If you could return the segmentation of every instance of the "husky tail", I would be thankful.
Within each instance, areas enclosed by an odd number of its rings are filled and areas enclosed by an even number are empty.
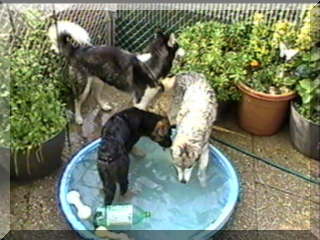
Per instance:
[[[67,38],[70,37],[75,41],[80,44],[89,45],[91,45],[91,40],[87,31],[77,24],[71,22],[65,21],[60,21],[56,23],[58,24],[54,24],[49,28],[48,32],[48,36],[51,41],[52,45],[51,47],[55,52],[60,53],[66,56],[70,55],[72,49],[74,48],[70,42],[68,42]]]

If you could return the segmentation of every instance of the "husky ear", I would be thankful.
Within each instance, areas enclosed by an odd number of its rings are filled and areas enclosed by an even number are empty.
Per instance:
[[[163,31],[160,27],[157,27],[155,30],[154,38],[156,39],[158,37],[163,37],[164,36]]]
[[[168,44],[168,46],[172,48],[172,46],[173,48],[176,43],[176,39],[174,33],[171,33],[169,37]]]

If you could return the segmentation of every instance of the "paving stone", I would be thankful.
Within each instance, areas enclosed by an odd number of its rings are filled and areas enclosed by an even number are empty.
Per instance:
[[[318,204],[311,203],[311,231],[319,240],[320,238],[320,205]]]
[[[10,196],[10,229],[13,230],[23,230],[25,222],[28,220],[29,216],[29,200],[31,188],[31,184],[19,184],[11,183]]]
[[[69,228],[65,223],[61,215],[60,209],[58,206],[57,197],[57,190],[58,174],[55,174],[36,181],[31,184],[30,187],[29,206],[28,204],[29,212],[28,220],[24,223],[24,229],[29,230],[68,230]]]
[[[281,165],[282,166],[300,173],[308,177],[314,177],[311,173],[311,164],[318,164],[313,160],[302,155],[293,148],[290,142],[289,132],[287,126],[279,133],[270,137],[263,137],[253,136],[253,149],[255,154],[259,156]],[[310,198],[314,201],[320,203],[318,196],[320,192],[319,189],[315,189],[312,192],[313,184],[312,184],[300,178],[284,172],[266,164],[259,162],[256,166],[256,170],[259,174],[257,180],[262,183],[267,184],[272,186],[295,194],[305,198]]]
[[[259,230],[306,230],[311,231],[311,217],[312,213],[311,206],[311,201],[286,193],[273,189],[266,185],[258,184],[256,189],[257,203],[258,222],[258,226]]]
[[[9,175],[7,171],[5,170],[0,166],[0,211],[1,215],[0,220],[0,239],[7,234],[10,229],[10,186]]]

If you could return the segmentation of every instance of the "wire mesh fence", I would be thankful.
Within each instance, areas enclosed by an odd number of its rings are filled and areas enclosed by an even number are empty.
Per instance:
[[[53,4],[25,5],[10,4],[0,8],[0,19],[3,24],[1,28],[1,36],[7,36],[9,48],[10,48],[22,38],[27,38],[28,34],[34,29],[27,21],[28,15],[32,14],[34,19],[45,22],[44,26],[46,30],[54,23],[53,18],[57,18],[57,20],[64,20],[74,22],[80,25],[88,31],[92,39],[92,44],[113,44],[113,34],[112,34],[114,26],[113,21],[112,12],[105,10],[104,5],[98,4],[79,5],[75,4],[66,6]],[[42,41],[41,45],[45,45],[47,43]],[[35,11],[38,11],[37,15]]]
[[[116,45],[135,52],[140,51],[145,48],[147,44],[151,39],[156,28],[160,28],[168,32],[179,32],[184,28],[201,21],[217,21],[227,23],[233,23],[239,21],[251,21],[253,16],[257,12],[263,12],[269,24],[279,20],[287,20],[299,24],[303,18],[309,5],[305,4],[194,4],[176,4],[121,4],[117,5],[117,13],[115,23],[115,37]]]
[[[244,20],[251,21],[255,12],[263,12],[270,24],[280,19],[284,19],[299,24],[303,18],[306,10],[311,4],[201,4],[191,3],[189,4],[176,3],[172,4],[54,4],[22,5],[14,4],[5,6],[0,9],[0,19],[2,23],[1,30],[1,37],[8,37],[9,48],[16,43],[19,38],[27,36],[31,29],[26,26],[25,16],[25,12],[31,9],[38,9],[42,14],[42,21],[49,23],[44,27],[48,28],[50,23],[49,19],[53,17],[55,11],[58,20],[68,20],[79,24],[88,31],[93,43],[99,45],[106,44],[119,46],[133,52],[141,51],[145,47],[152,37],[156,28],[160,28],[167,32],[179,32],[184,28],[200,21],[218,21],[226,23],[231,23]]]

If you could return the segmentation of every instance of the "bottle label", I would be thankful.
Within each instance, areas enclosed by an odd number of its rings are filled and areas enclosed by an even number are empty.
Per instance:
[[[112,206],[107,206],[106,213],[106,222],[108,226],[113,225],[132,225],[133,223],[133,206],[131,205],[113,205],[115,206],[110,205]]]

